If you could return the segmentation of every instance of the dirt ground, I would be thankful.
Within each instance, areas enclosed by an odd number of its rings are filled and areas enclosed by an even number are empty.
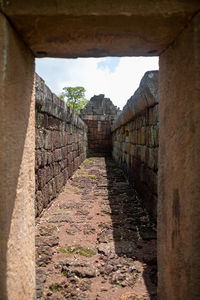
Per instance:
[[[142,203],[134,189],[129,186],[122,172],[110,158],[98,157],[87,158],[67,184],[60,195],[51,204],[36,221],[36,265],[37,299],[48,300],[76,299],[99,300],[123,300],[156,299],[157,270],[156,259],[156,225],[142,207]]]

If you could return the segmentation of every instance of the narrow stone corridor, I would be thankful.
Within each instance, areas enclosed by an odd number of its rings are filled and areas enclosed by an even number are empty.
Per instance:
[[[147,213],[142,207],[142,203],[134,189],[130,187],[121,171],[110,158],[100,157],[91,157],[86,159],[68,182],[59,196],[42,214],[36,221],[36,243],[37,299],[46,300],[78,299],[99,300],[123,300],[156,299],[156,280],[157,275],[156,258],[156,225],[150,218]]]

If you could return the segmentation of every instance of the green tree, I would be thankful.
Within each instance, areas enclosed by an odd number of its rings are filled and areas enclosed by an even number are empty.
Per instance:
[[[79,114],[81,109],[83,109],[88,102],[87,98],[86,100],[85,97],[85,92],[86,92],[85,88],[80,86],[75,86],[77,87],[65,87],[64,86],[63,91],[59,97],[61,99],[66,102],[68,106],[69,106],[78,114]]]

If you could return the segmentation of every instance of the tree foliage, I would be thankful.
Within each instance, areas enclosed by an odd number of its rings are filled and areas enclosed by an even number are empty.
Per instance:
[[[68,104],[67,105],[71,107],[75,112],[79,114],[81,109],[83,109],[89,100],[85,99],[85,92],[86,92],[85,88],[80,86],[75,86],[77,87],[65,87],[64,86],[63,91],[59,97],[64,101]]]

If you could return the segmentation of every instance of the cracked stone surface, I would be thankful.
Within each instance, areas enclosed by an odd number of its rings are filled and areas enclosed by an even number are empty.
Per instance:
[[[110,158],[98,157],[87,158],[75,173],[56,200],[44,211],[41,217],[36,220],[36,267],[37,299],[44,300],[80,299],[95,300],[123,300],[156,299],[157,270],[156,237],[156,225],[142,206],[142,202],[133,188],[129,186],[122,172]]]

